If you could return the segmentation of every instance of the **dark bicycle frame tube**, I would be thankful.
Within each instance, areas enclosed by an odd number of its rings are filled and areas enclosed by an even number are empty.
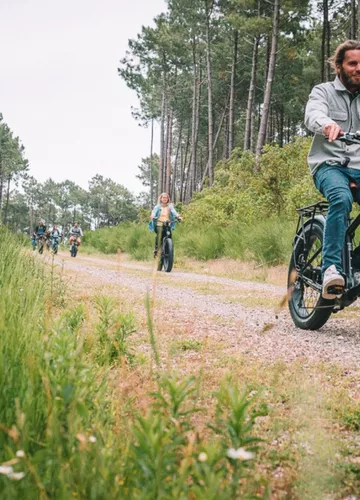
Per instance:
[[[344,272],[346,276],[347,280],[348,295],[351,300],[357,297],[360,293],[360,284],[354,287],[354,282],[351,253],[352,249],[352,242],[354,234],[356,230],[360,225],[360,215],[358,215],[350,224],[346,231],[345,236],[345,243],[343,251],[343,262]]]

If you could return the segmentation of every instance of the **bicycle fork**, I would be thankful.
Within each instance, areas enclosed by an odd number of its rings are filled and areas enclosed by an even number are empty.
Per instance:
[[[352,263],[352,258],[353,242],[354,234],[356,230],[360,225],[360,215],[358,215],[349,225],[346,231],[345,236],[345,242],[343,252],[343,268],[346,280],[347,295],[351,301],[355,300],[360,293],[360,284],[356,285],[354,278],[354,275]]]

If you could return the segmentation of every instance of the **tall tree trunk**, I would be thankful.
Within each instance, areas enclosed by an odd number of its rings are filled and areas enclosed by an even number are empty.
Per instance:
[[[257,131],[256,123],[257,121],[255,104],[253,103],[251,114],[250,136],[250,151],[254,153],[255,153],[256,149],[256,129]]]
[[[356,19],[357,15],[356,8],[356,0],[351,0],[351,12],[350,25],[350,29],[349,38],[351,39],[355,39],[356,37]]]
[[[278,129],[279,127],[278,134],[278,142],[280,147],[283,147],[284,143],[284,109],[283,105],[280,106],[279,115],[279,122]]]
[[[182,188],[183,170],[183,146],[181,143],[180,148],[180,153],[179,159],[180,167],[180,171],[179,190],[179,201],[182,202]],[[174,200],[174,203],[176,203],[176,200]],[[175,184],[176,180],[175,180],[174,185],[175,187]],[[176,187],[175,188],[176,190]],[[176,196],[175,197],[176,199]]]
[[[255,36],[254,41],[252,56],[252,63],[251,76],[248,95],[246,115],[245,128],[244,146],[244,150],[249,150],[251,147],[251,127],[252,117],[254,110],[255,89],[256,83],[257,70],[258,56],[259,38]]]
[[[270,36],[268,35],[265,37],[266,41],[266,60],[264,77],[264,81],[267,82],[269,69],[270,62],[271,48]]]
[[[193,184],[193,180],[195,175],[196,163],[197,131],[197,116],[198,98],[198,94],[199,80],[197,72],[196,51],[196,41],[194,37],[192,45],[193,45],[193,86],[192,109],[192,122],[191,127],[192,131],[191,136],[191,151],[190,170],[188,173],[188,178],[189,186],[186,192],[187,197],[186,198],[187,202],[191,199],[194,187]]]
[[[192,181],[193,191],[197,190],[196,189],[197,170],[198,162],[198,157],[197,153],[199,133],[200,121],[200,113],[201,91],[201,86],[202,76],[201,59],[199,62],[199,83],[197,88],[197,92],[196,115],[196,121],[195,138],[195,142],[196,158],[195,167],[192,172],[192,177],[191,183]]]
[[[174,203],[176,203],[176,186],[177,172],[177,168],[182,139],[182,124],[181,122],[178,137],[178,141],[174,162],[174,168],[172,177],[171,190],[171,198]]]
[[[218,128],[217,133],[216,133],[213,145],[213,152],[215,152],[216,146],[222,129],[227,109],[228,97],[227,100],[225,104],[224,110],[221,117]],[[202,175],[202,178],[200,186],[200,191],[203,187],[204,181],[206,177],[208,172],[209,164],[207,163],[206,167]]]
[[[182,158],[180,164],[181,168],[180,177],[180,202],[183,202],[185,199],[186,186],[185,171],[186,167],[190,140],[190,124],[189,122],[187,129],[188,133],[187,134],[187,138],[185,148],[185,152],[182,156]]]
[[[272,143],[274,138],[274,113],[273,106],[270,105],[269,119],[268,124],[269,124],[268,129],[268,138],[270,143]]]
[[[327,21],[326,40],[326,69],[325,73],[328,82],[331,78],[331,67],[328,61],[331,56],[331,24],[328,17]],[[328,11],[328,15],[329,17],[329,9]]]
[[[287,131],[287,143],[289,143],[291,138],[291,121],[289,116],[288,120]]]
[[[150,154],[150,208],[152,209],[154,204],[153,187],[153,150],[154,130],[154,119],[152,116],[151,121],[151,133]]]
[[[165,190],[169,195],[170,193],[170,188],[171,166],[172,151],[173,133],[173,111],[172,109],[168,118],[168,122],[167,145],[167,160],[166,164],[167,164],[165,180]]]
[[[357,34],[356,39],[359,40],[360,38],[360,1],[358,0],[357,3]]]
[[[222,159],[225,160],[229,158],[228,150],[229,140],[229,119],[228,106],[226,106],[225,111],[224,129],[223,148]]]
[[[207,49],[206,53],[207,59],[207,73],[208,95],[208,149],[209,179],[210,187],[213,183],[213,117],[213,106],[212,83],[212,72],[211,49],[210,22],[211,15],[212,11],[212,1],[209,9],[207,6],[207,0],[205,0],[207,18],[206,27],[206,41]]]
[[[275,0],[274,6],[273,29],[272,41],[268,75],[264,97],[263,110],[260,124],[258,140],[256,150],[256,155],[259,157],[262,151],[265,141],[266,132],[269,114],[270,100],[271,99],[272,85],[275,73],[275,68],[277,48],[278,37],[279,31],[279,4],[280,0]],[[258,165],[255,167],[258,168]]]
[[[192,155],[192,151],[190,151],[189,160],[187,167],[184,167],[184,187],[183,200],[184,202],[188,202],[190,201],[190,197],[188,194],[188,190],[190,189],[190,185],[191,183],[189,179],[190,179],[191,171]]]
[[[229,146],[228,144],[229,156],[234,148],[234,122],[235,88],[236,67],[237,63],[238,43],[238,29],[234,33],[234,48],[232,65],[231,76],[230,92],[229,113]]]
[[[328,25],[329,23],[329,19],[328,0],[323,0],[323,24],[322,28],[321,49],[321,81],[323,82],[327,80],[327,76],[328,72],[327,70],[328,64],[326,60],[328,56],[328,41],[329,29]]]

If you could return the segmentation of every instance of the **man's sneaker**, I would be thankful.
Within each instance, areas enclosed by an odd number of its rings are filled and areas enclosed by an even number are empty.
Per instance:
[[[336,269],[335,265],[332,265],[328,268],[327,268],[324,274],[322,291],[322,295],[324,299],[334,299],[337,297],[342,295],[345,285],[345,281],[342,275]]]

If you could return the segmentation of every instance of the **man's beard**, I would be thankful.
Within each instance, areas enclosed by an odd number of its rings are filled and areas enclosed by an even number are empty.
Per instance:
[[[343,68],[341,66],[340,70],[340,74],[341,80],[346,87],[354,87],[358,89],[360,89],[360,79],[358,80],[357,80],[352,77],[347,75]]]

